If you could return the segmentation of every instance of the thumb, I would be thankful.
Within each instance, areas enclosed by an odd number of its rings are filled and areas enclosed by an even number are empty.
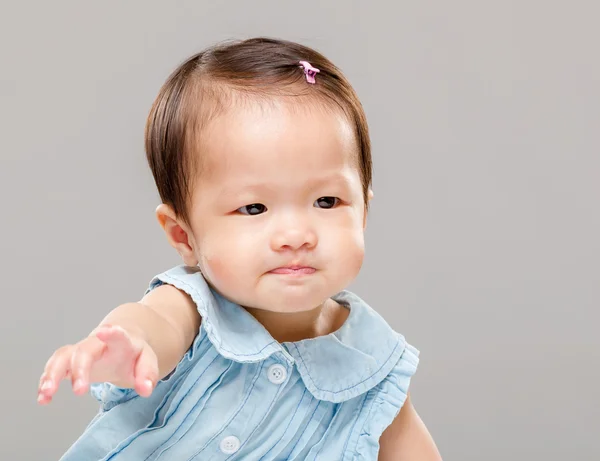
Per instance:
[[[141,352],[136,362],[134,372],[134,386],[137,393],[143,397],[149,397],[151,394],[158,380],[158,361],[156,355],[148,343],[144,342]]]

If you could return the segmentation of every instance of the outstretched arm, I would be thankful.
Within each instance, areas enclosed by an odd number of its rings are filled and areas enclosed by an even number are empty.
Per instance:
[[[81,395],[86,393],[91,382],[109,382],[120,387],[133,388],[142,396],[149,396],[157,382],[173,370],[187,351],[198,333],[200,317],[195,305],[188,295],[169,285],[162,285],[149,292],[140,302],[123,304],[112,310],[94,331],[86,338],[74,344],[61,347],[50,357],[40,380],[38,395],[38,403],[48,404],[56,392],[61,380],[71,378],[74,393]]]

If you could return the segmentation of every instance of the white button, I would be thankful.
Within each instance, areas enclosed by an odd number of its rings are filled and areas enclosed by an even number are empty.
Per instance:
[[[275,364],[268,368],[268,379],[274,384],[281,384],[285,381],[287,377],[287,373],[286,369],[283,365],[279,364]]]
[[[220,447],[221,451],[225,454],[232,454],[238,451],[240,447],[240,442],[238,438],[234,436],[230,436],[223,439],[220,443]]]

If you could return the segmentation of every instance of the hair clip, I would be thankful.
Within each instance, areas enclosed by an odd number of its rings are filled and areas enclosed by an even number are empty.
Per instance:
[[[299,61],[300,64],[303,69],[308,83],[314,84],[316,83],[315,78],[316,74],[320,72],[320,70],[312,66],[309,62],[305,61]]]

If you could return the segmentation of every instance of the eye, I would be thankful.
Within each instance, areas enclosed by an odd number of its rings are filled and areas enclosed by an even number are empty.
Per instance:
[[[264,213],[267,209],[265,205],[258,203],[254,203],[256,204],[252,204],[241,207],[240,208],[235,211],[237,211],[243,214],[252,216],[257,215]]]
[[[316,200],[314,205],[320,208],[326,209],[330,209],[335,207],[335,206],[339,204],[340,199],[336,197],[326,196],[320,198]]]

